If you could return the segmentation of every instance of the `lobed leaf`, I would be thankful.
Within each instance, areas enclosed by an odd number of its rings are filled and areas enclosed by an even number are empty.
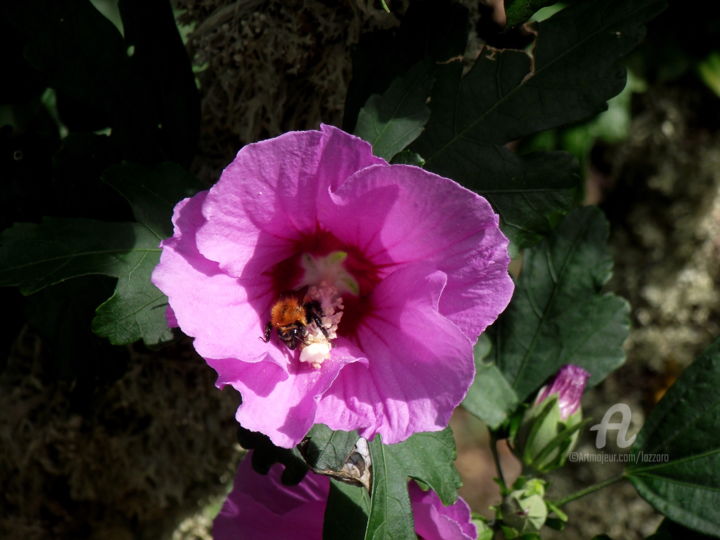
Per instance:
[[[98,307],[92,323],[92,330],[98,335],[106,338],[113,344],[127,344],[141,339],[147,344],[156,344],[172,339],[172,333],[168,326],[165,315],[167,307],[167,297],[151,283],[151,275],[160,258],[159,252],[147,252],[140,255],[132,266],[128,266],[118,278],[117,286],[112,296]]]
[[[675,522],[703,533],[718,536],[720,532],[720,440],[720,396],[716,390],[720,385],[720,340],[716,340],[680,377],[650,414],[635,441],[632,450],[636,458],[635,464],[627,468],[626,474],[640,495],[662,513]],[[665,463],[662,455],[668,455]]]
[[[662,9],[664,0],[606,0],[602,2],[579,2],[537,25],[535,42],[529,53],[512,49],[500,50],[486,47],[465,77],[461,62],[451,62],[439,67],[431,101],[431,116],[424,132],[412,148],[426,160],[426,168],[454,179],[490,198],[496,189],[508,189],[514,193],[513,204],[499,210],[503,220],[513,222],[515,230],[526,231],[515,240],[522,246],[531,243],[547,232],[546,220],[552,222],[557,213],[565,214],[575,203],[574,189],[578,187],[576,170],[549,164],[542,159],[518,156],[503,145],[533,133],[585,119],[604,109],[608,99],[620,92],[625,85],[625,69],[619,62],[640,40],[644,31],[642,24]],[[506,216],[508,207],[517,210],[512,216]]]
[[[150,345],[171,338],[165,318],[166,297],[150,283],[150,274],[159,258],[158,238],[142,224],[107,222],[85,219],[67,219],[45,218],[40,224],[18,223],[0,234],[0,286],[17,286],[23,294],[31,294],[49,286],[77,277],[96,274],[119,278],[115,294],[99,307],[93,325],[94,330],[115,344],[129,343],[142,338]]]
[[[450,428],[441,431],[432,433],[418,433],[401,443],[390,445],[383,445],[378,435],[370,444],[373,469],[372,490],[367,528],[365,538],[401,538],[416,539],[406,482],[411,478],[432,489],[437,493],[444,504],[451,504],[457,499],[457,488],[462,484],[453,463],[456,456],[455,444]]]
[[[558,226],[553,235],[534,247],[526,250],[521,274],[510,306],[490,330],[494,345],[491,357],[522,401],[563,365],[571,363],[582,366],[591,373],[590,384],[596,384],[624,361],[623,343],[629,332],[629,306],[625,300],[612,294],[602,293],[601,289],[610,277],[612,261],[607,248],[608,225],[600,211],[592,206],[572,211]]]
[[[17,286],[23,294],[28,295],[51,285],[79,276],[97,274],[120,277],[129,269],[135,267],[141,259],[150,253],[159,253],[157,238],[144,226],[134,223],[105,222],[87,219],[69,219],[45,218],[40,224],[26,223],[16,223],[0,235],[0,286]]]

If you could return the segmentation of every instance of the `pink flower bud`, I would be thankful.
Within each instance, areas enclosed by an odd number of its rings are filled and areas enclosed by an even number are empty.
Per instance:
[[[578,410],[587,381],[591,374],[581,367],[569,364],[564,366],[560,369],[551,383],[541,388],[535,401],[534,405],[537,405],[545,401],[550,395],[557,394],[561,420],[566,420]]]

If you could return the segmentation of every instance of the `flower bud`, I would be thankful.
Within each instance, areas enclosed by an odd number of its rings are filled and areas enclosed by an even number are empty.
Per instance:
[[[502,519],[505,524],[521,534],[528,533],[537,533],[545,523],[548,513],[547,505],[544,500],[545,490],[545,484],[543,480],[537,479],[530,479],[519,485],[517,481],[511,492],[507,496],[502,506]]]
[[[563,465],[576,442],[582,421],[580,402],[585,386],[590,375],[585,369],[574,365],[565,365],[559,370],[551,384],[541,388],[533,405],[526,411],[520,428],[515,438],[515,451],[525,465],[541,472],[547,472]]]

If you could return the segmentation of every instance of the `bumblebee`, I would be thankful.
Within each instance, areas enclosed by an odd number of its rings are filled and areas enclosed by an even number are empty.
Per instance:
[[[261,339],[266,343],[270,341],[272,330],[276,329],[278,336],[290,350],[295,350],[298,346],[305,345],[308,334],[308,325],[314,323],[327,339],[328,334],[321,321],[322,311],[319,302],[311,300],[307,301],[301,300],[302,296],[294,292],[282,294],[277,302],[271,307],[270,320],[266,324],[264,335]]]

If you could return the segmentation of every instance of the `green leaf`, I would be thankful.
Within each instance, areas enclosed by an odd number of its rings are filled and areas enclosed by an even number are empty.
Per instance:
[[[606,0],[599,2],[582,2],[574,4],[537,26],[537,36],[531,55],[521,51],[488,49],[483,52],[467,75],[458,81],[462,67],[460,63],[448,64],[444,76],[452,78],[441,85],[439,94],[433,93],[432,115],[426,131],[418,145],[427,151],[419,151],[429,163],[443,161],[456,144],[465,139],[473,139],[479,146],[501,144],[535,132],[582,120],[603,110],[607,100],[621,91],[625,85],[625,67],[618,61],[637,45],[644,33],[643,22],[657,14],[664,6],[663,0]],[[455,96],[447,94],[448,85],[458,90]]]
[[[377,32],[364,33],[353,53],[352,64],[352,76],[347,92],[342,126],[345,131],[354,133],[359,111],[366,103],[372,94],[380,94],[386,90],[399,74],[405,72],[424,59],[437,63],[462,54],[466,47],[469,24],[467,8],[457,3],[440,0],[427,0],[420,2],[410,2],[406,11],[401,18],[400,26]]]
[[[166,302],[164,295],[150,283],[150,274],[159,257],[158,239],[149,229],[138,223],[115,223],[84,219],[63,219],[45,218],[40,224],[18,223],[0,234],[0,286],[18,286],[23,294],[31,294],[51,285],[76,277],[97,274],[120,278],[114,296],[99,307],[92,327],[95,331],[115,344],[129,343],[141,338],[150,344],[171,338],[164,315]]]
[[[126,266],[120,274],[116,288],[112,296],[98,307],[92,323],[92,329],[97,335],[107,338],[113,344],[127,344],[141,339],[148,345],[160,343],[172,339],[172,333],[168,326],[165,316],[167,305],[167,297],[151,283],[151,273],[159,262],[160,254],[156,252],[140,253],[132,265]]]
[[[433,81],[434,66],[428,59],[417,64],[401,76],[397,77],[386,91],[381,95],[373,94],[359,113],[355,134],[372,144],[374,154],[389,161],[396,155],[412,143],[421,133],[430,115],[430,110],[426,104]]]
[[[533,14],[542,8],[556,3],[556,0],[512,0],[506,8],[507,27],[511,27],[527,21],[531,18]]]
[[[403,164],[412,165],[420,167],[423,167],[425,163],[424,159],[418,154],[408,149],[406,149],[401,152],[395,155],[392,161],[393,164]]]
[[[700,77],[707,86],[711,90],[720,98],[720,52],[714,51],[698,64],[697,69]]]
[[[365,539],[378,539],[393,538],[411,540],[415,540],[416,536],[407,486],[408,477],[403,468],[403,463],[397,461],[395,453],[388,450],[389,446],[383,445],[379,434],[369,443],[373,466],[373,476],[370,509]]]
[[[368,523],[365,538],[369,539],[394,538],[416,540],[407,486],[408,479],[412,478],[433,489],[438,495],[444,504],[451,504],[457,499],[457,489],[461,484],[459,476],[453,464],[456,456],[454,440],[450,428],[434,433],[418,433],[402,443],[384,446],[379,435],[370,442],[370,451],[372,458],[372,490]]]
[[[196,178],[176,163],[166,163],[150,166],[133,163],[122,163],[108,168],[103,174],[102,179],[124,197],[131,205],[135,218],[153,232],[158,239],[163,239],[172,235],[171,218],[173,207],[182,199],[193,195],[203,187]]]
[[[636,464],[629,467],[626,473],[640,495],[673,521],[700,532],[717,536],[720,532],[720,440],[720,393],[720,340],[716,340],[680,377],[650,414],[637,437],[632,450],[636,458]]]
[[[114,344],[130,343],[142,338],[148,345],[169,340],[172,336],[164,317],[166,298],[150,281],[152,272],[159,261],[159,252],[147,253],[120,278],[113,296],[98,307],[92,328],[95,333],[108,339]],[[155,237],[154,245],[172,234],[171,216],[173,207],[180,200],[197,192],[202,187],[194,176],[175,163],[166,163],[150,166],[131,163],[123,163],[110,167],[103,175],[103,180],[121,194],[130,204],[137,220],[144,225]]]
[[[595,207],[585,207],[574,211],[566,217],[551,236],[535,247],[526,250],[521,274],[510,306],[490,330],[495,345],[491,355],[521,401],[527,397],[563,365],[571,363],[582,366],[591,373],[590,384],[596,384],[624,361],[623,343],[629,331],[629,307],[624,299],[600,291],[611,275],[612,260],[607,249],[608,225],[601,212]]]
[[[521,157],[508,152],[503,161],[501,169],[493,169],[493,158],[488,156],[486,150],[490,150],[490,154],[495,154],[495,149],[486,148],[481,150],[468,147],[467,152],[463,159],[472,167],[485,167],[481,185],[470,184],[466,186],[484,195],[502,217],[502,230],[518,248],[528,247],[535,244],[551,232],[564,215],[575,205],[579,195],[580,178],[578,164],[572,156],[563,152],[533,153]]]
[[[331,478],[330,489],[324,520],[323,535],[323,540],[363,540],[367,524],[370,501],[369,494],[365,488],[348,484],[344,482]]]
[[[518,405],[517,395],[495,363],[483,361],[490,352],[490,341],[484,333],[474,348],[476,371],[475,378],[462,405],[470,412],[485,422],[489,428],[496,429],[505,421],[507,417]]]
[[[119,277],[129,268],[136,266],[138,261],[146,254],[159,252],[157,238],[142,225],[134,223],[105,222],[86,219],[69,219],[45,218],[40,224],[26,223],[16,223],[0,235],[0,286],[18,286],[23,294],[28,295],[48,286],[79,276],[97,274]]]
[[[340,470],[352,452],[359,437],[357,432],[334,431],[321,424],[315,424],[306,437],[309,439],[302,444],[301,454],[307,463],[315,470]]]
[[[534,244],[550,232],[562,216],[576,204],[580,185],[580,176],[577,161],[570,155],[562,152],[536,153],[521,156],[502,146],[491,144],[482,144],[474,138],[466,137],[458,138],[440,155],[440,159],[428,160],[427,155],[435,154],[437,146],[440,142],[438,132],[444,130],[442,122],[454,123],[452,111],[443,107],[461,107],[458,96],[466,79],[459,79],[463,67],[457,63],[439,67],[439,79],[433,91],[433,114],[426,130],[436,130],[433,137],[424,134],[412,148],[426,159],[425,167],[442,175],[455,179],[467,187],[485,196],[502,217],[504,231],[518,248]],[[478,84],[488,85],[487,81],[480,80]]]
[[[530,161],[513,154],[504,144],[536,132],[582,120],[603,110],[607,100],[622,90],[625,83],[625,69],[619,62],[641,39],[643,31],[642,23],[657,13],[663,6],[663,0],[606,0],[602,2],[581,2],[574,4],[537,26],[537,37],[530,52],[485,48],[467,75],[462,76],[463,66],[459,61],[439,66],[431,101],[431,117],[424,131],[412,149],[424,157],[428,169],[456,180],[482,194],[509,187],[514,193],[514,199],[526,207],[511,218],[505,216],[507,208],[500,211],[501,217],[529,235],[546,233],[537,229],[537,214],[527,221],[523,218],[525,208],[537,207],[539,213],[552,221],[552,214],[568,212],[574,201],[565,193],[575,185],[568,180],[575,174],[563,168],[559,175],[565,180],[558,182],[553,166],[537,158]],[[557,196],[555,202],[547,201],[548,189]]]

